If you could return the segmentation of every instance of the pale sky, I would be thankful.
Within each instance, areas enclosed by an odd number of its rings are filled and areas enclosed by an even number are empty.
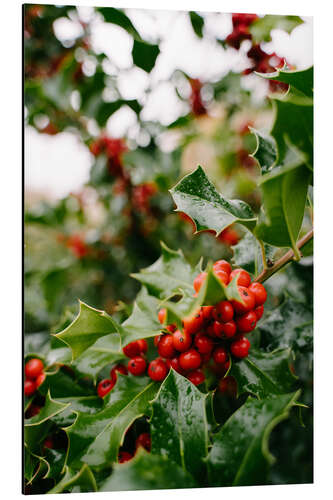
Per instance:
[[[124,99],[138,99],[144,106],[141,117],[145,120],[158,120],[165,126],[187,111],[186,106],[176,96],[170,77],[175,69],[181,69],[191,76],[206,80],[219,79],[230,70],[239,71],[249,66],[244,52],[229,48],[225,50],[215,42],[214,37],[225,38],[232,30],[230,14],[201,13],[205,18],[205,39],[200,39],[195,35],[187,15],[180,12],[127,9],[126,12],[143,38],[153,42],[161,38],[160,48],[161,52],[150,75],[138,68],[131,68],[132,38],[121,28],[98,19],[92,23],[91,41],[94,49],[106,53],[112,61],[108,66],[108,72],[118,74],[117,82],[119,91]],[[25,158],[26,189],[46,191],[51,198],[60,198],[72,191],[78,191],[88,179],[92,158],[88,150],[73,133],[65,132],[52,136],[40,134],[32,127],[26,127]],[[291,36],[280,30],[272,30],[272,42],[262,45],[268,51],[275,52],[300,69],[310,66],[313,62],[313,27],[311,18],[306,18],[304,23],[293,30]],[[120,137],[126,134],[135,137],[138,132],[135,113],[128,108],[122,108],[107,121],[107,131],[111,136]],[[75,19],[67,20],[63,18],[56,21],[55,32],[59,39],[66,40],[81,35],[81,26]],[[80,16],[88,20],[92,10],[86,7],[79,7]],[[256,91],[260,93],[257,80],[249,77],[247,87],[256,87]],[[147,98],[145,91],[151,84],[154,88]],[[93,67],[94,61],[87,61],[87,72]]]

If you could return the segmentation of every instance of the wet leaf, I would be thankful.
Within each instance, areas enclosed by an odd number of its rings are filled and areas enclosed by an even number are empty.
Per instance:
[[[83,353],[100,338],[109,334],[118,332],[118,326],[112,318],[105,312],[91,307],[80,301],[80,309],[79,313],[72,323],[60,333],[55,334],[55,337],[61,340],[71,348],[73,361]]]
[[[119,448],[123,441],[125,432],[136,419],[144,415],[149,415],[150,409],[149,403],[154,397],[158,388],[158,384],[152,382],[146,377],[135,377],[118,374],[116,385],[105,399],[105,404],[102,410],[93,414],[77,412],[77,418],[74,424],[65,429],[70,443],[67,460],[67,465],[77,467],[83,463],[94,466],[107,465],[117,460]]]
[[[65,475],[57,485],[48,492],[50,494],[60,493],[68,491],[73,492],[79,493],[88,492],[92,492],[97,491],[97,487],[95,479],[93,474],[90,468],[85,463],[79,471],[71,470],[69,467],[65,466]]]
[[[266,353],[261,350],[251,347],[249,356],[232,364],[229,375],[233,375],[237,382],[238,394],[248,392],[260,399],[271,396],[269,394],[285,394],[295,389],[295,379],[290,370],[291,349],[281,349]]]
[[[144,450],[140,450],[133,459],[124,464],[116,464],[111,475],[102,485],[100,491],[142,490],[162,489],[191,488],[198,487],[195,479],[177,464],[172,462],[167,458],[163,456],[145,452]]]
[[[252,230],[256,223],[256,218],[251,209],[246,203],[241,200],[228,200],[221,195],[207,177],[203,169],[199,166],[196,170],[182,179],[170,192],[177,206],[176,211],[180,211],[186,213],[194,221],[197,231],[210,230],[214,230],[217,236],[227,227],[236,222],[237,222]]]
[[[208,456],[208,465],[211,485],[217,486],[256,485],[264,484],[268,466],[274,459],[269,451],[269,436],[274,427],[282,420],[288,417],[290,409],[295,404],[300,392],[285,394],[260,400],[249,397],[245,403],[229,418],[222,428],[213,438],[213,445]]]
[[[184,470],[190,472],[199,481],[205,477],[206,467],[203,460],[208,450],[208,431],[206,411],[206,402],[207,394],[203,394],[188,380],[171,369],[152,404],[153,411],[151,421],[152,453],[164,456],[168,459],[180,465]]]

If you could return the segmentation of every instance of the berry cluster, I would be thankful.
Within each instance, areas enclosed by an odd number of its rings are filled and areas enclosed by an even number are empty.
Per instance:
[[[165,363],[168,367],[172,366],[175,370],[184,375],[195,385],[199,385],[204,381],[205,377],[202,367],[206,367],[212,358],[214,371],[227,373],[230,363],[230,355],[239,359],[247,356],[251,345],[245,335],[254,329],[258,320],[262,317],[264,309],[263,305],[267,296],[265,288],[259,283],[251,283],[250,275],[244,269],[236,269],[232,271],[229,263],[224,260],[216,261],[213,267],[216,276],[226,285],[238,275],[238,289],[243,303],[235,300],[230,301],[224,300],[213,306],[203,306],[193,317],[183,319],[183,329],[178,329],[173,325],[168,325],[164,328],[168,331],[158,336],[155,341],[160,357],[165,359]],[[196,293],[198,293],[208,273],[203,272],[196,277],[193,284]],[[166,318],[166,312],[163,308],[159,313],[159,320],[164,325]]]
[[[163,381],[171,367],[179,373],[185,376],[195,385],[203,383],[205,379],[203,368],[207,367],[218,375],[225,375],[229,369],[231,356],[240,360],[248,355],[251,344],[245,335],[255,328],[258,320],[262,317],[267,294],[263,285],[256,282],[251,282],[251,278],[247,271],[240,268],[232,270],[230,264],[224,260],[220,260],[214,263],[213,270],[218,279],[226,285],[237,277],[238,290],[242,301],[232,300],[224,300],[213,306],[202,306],[195,315],[182,321],[182,328],[177,328],[176,324],[167,324],[167,312],[164,308],[159,311],[158,318],[162,326],[161,333],[154,338],[154,344],[157,349],[159,356],[148,364],[145,357],[148,347],[147,342],[143,339],[131,342],[123,348],[123,352],[129,359],[127,366],[119,364],[111,369],[110,378],[100,381],[97,390],[99,396],[103,397],[112,390],[117,380],[117,371],[126,375],[129,371],[132,375],[139,376],[147,373],[153,381]],[[202,272],[194,280],[193,287],[197,295],[207,275],[206,271]],[[221,382],[219,389],[223,392],[227,392],[229,377],[225,382]],[[228,390],[232,389],[232,382]],[[209,366],[210,361],[214,363]]]
[[[25,365],[25,375],[24,390],[24,394],[28,397],[35,393],[38,388],[44,381],[46,376],[44,372],[44,367],[43,363],[40,359],[36,358],[31,358]]]

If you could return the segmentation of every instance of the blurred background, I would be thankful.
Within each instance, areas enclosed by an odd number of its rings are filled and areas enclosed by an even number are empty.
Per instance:
[[[255,140],[249,128],[270,129],[274,112],[267,95],[286,92],[284,85],[258,77],[254,71],[268,73],[285,63],[291,68],[305,68],[312,64],[312,19],[293,16],[263,16],[241,14],[157,11],[147,10],[35,5],[26,5],[24,25],[25,69],[25,295],[25,332],[45,331],[54,328],[65,308],[76,308],[77,298],[111,313],[124,311],[137,292],[139,285],[128,275],[150,264],[159,257],[161,240],[173,248],[181,248],[193,264],[202,256],[216,258],[232,256],[231,248],[242,234],[240,228],[233,227],[218,238],[207,233],[194,237],[191,222],[175,212],[168,190],[184,175],[201,164],[226,197],[245,199],[256,212],[260,205],[260,195],[256,187],[258,168],[250,154],[255,148]]]

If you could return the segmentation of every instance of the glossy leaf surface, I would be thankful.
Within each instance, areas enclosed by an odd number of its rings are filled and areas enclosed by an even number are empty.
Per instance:
[[[264,484],[268,465],[273,459],[269,452],[268,442],[271,431],[280,421],[287,417],[290,409],[295,403],[298,393],[286,394],[259,400],[249,397],[245,403],[231,416],[221,429],[213,438],[213,445],[208,456],[208,464],[211,484],[216,486],[255,485]]]
[[[61,332],[55,335],[59,339],[66,343],[71,348],[73,360],[77,358],[100,338],[107,335],[118,331],[118,326],[110,316],[104,311],[98,310],[80,302],[80,310],[78,315],[70,325]]]
[[[185,212],[194,221],[197,231],[210,230],[214,230],[218,236],[222,231],[233,223],[237,222],[251,229],[255,226],[256,218],[251,209],[243,200],[228,200],[221,195],[207,177],[203,169],[199,166],[195,171],[185,177],[175,186],[170,191],[177,207],[176,211]]]
[[[237,382],[238,394],[248,392],[260,399],[271,396],[269,394],[281,394],[290,392],[294,389],[295,379],[290,370],[290,363],[291,353],[290,349],[282,349],[267,353],[253,347],[251,347],[248,357],[237,361],[232,364],[229,375],[233,375]]]
[[[133,459],[126,463],[115,465],[112,475],[101,485],[101,491],[141,490],[160,489],[193,488],[197,486],[195,479],[177,464],[172,462],[167,458],[160,455],[155,455],[151,453],[147,453],[142,450]]]
[[[205,474],[205,465],[203,461],[207,454],[208,448],[208,431],[206,411],[206,402],[207,394],[203,394],[188,380],[173,370],[170,370],[169,374],[163,383],[156,398],[152,404],[153,411],[151,421],[152,453],[164,456],[170,460],[177,463],[186,471],[190,472],[198,480],[203,478]]]
[[[105,404],[102,410],[93,414],[79,412],[75,423],[66,430],[70,443],[67,461],[68,465],[84,463],[96,466],[105,465],[117,461],[119,447],[123,441],[124,435],[129,426],[138,418],[143,415],[148,415],[150,410],[149,403],[154,397],[159,386],[146,377],[125,376],[118,373],[116,385],[105,399]]]

